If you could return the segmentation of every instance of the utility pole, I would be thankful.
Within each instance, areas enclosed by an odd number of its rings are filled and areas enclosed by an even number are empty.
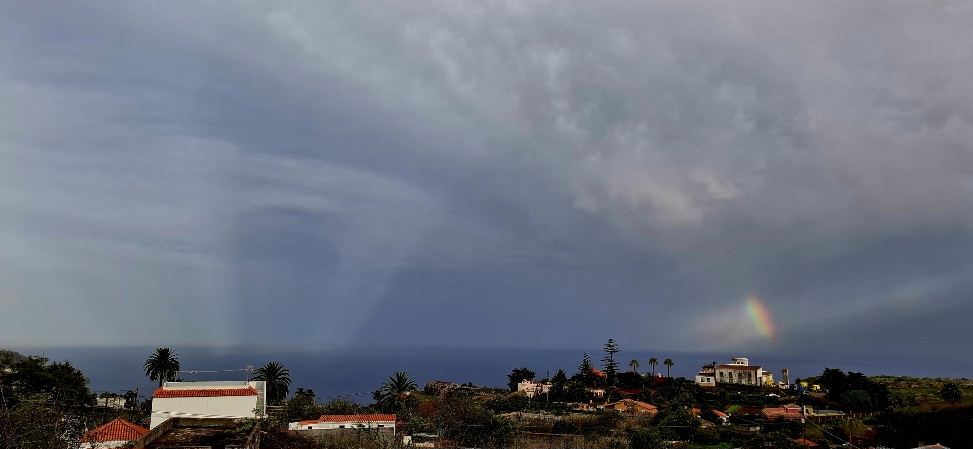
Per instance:
[[[134,398],[131,402],[130,415],[130,421],[134,422],[134,417],[135,411],[139,404],[138,403],[139,396],[138,391],[139,393],[139,387],[137,387],[135,391]]]

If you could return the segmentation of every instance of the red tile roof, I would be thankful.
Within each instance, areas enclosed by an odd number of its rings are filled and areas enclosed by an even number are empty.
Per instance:
[[[163,387],[157,388],[153,394],[153,398],[172,398],[195,397],[212,397],[235,396],[256,396],[258,393],[255,388],[250,386],[243,388],[204,388],[166,389]]]
[[[396,422],[396,414],[360,414],[358,415],[323,415],[317,420],[312,420],[300,421],[300,425],[306,425],[318,423],[345,423],[349,422],[354,423],[379,422]]]
[[[762,410],[763,415],[768,419],[783,418],[789,420],[797,420],[802,418],[803,416],[800,409],[796,409],[784,406],[786,407],[777,407],[775,408],[769,407]]]
[[[119,418],[112,421],[87,432],[81,437],[80,442],[129,441],[135,440],[148,433],[148,430],[123,419]]]

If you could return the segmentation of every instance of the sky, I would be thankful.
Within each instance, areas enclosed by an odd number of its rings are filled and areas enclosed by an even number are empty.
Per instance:
[[[624,349],[783,354],[857,354],[933,362],[973,356],[973,132],[973,9],[968,2],[665,2],[639,1],[262,2],[0,2],[0,347],[67,346],[278,346],[297,350],[389,345],[503,348],[599,348],[611,337]]]

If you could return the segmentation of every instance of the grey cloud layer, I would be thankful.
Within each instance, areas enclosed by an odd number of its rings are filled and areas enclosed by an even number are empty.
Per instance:
[[[778,320],[776,348],[799,348],[808,331],[840,331],[854,322],[868,332],[969,314],[973,265],[973,115],[971,10],[964,5],[862,3],[713,5],[705,3],[456,3],[437,5],[391,2],[185,8],[141,5],[43,7],[16,4],[1,22],[0,57],[15,62],[0,69],[0,164],[0,237],[13,258],[5,258],[3,339],[41,344],[61,342],[67,334],[27,338],[27,328],[55,318],[84,343],[110,343],[115,331],[78,324],[108,313],[116,321],[153,314],[160,320],[121,328],[149,343],[177,331],[186,341],[376,342],[397,331],[405,343],[438,343],[444,331],[455,344],[504,345],[529,340],[543,346],[588,345],[607,338],[683,350],[757,346],[742,305],[748,294],[762,296]],[[438,331],[415,329],[414,323],[430,319],[443,323]],[[189,306],[200,308],[189,321],[179,318]]]

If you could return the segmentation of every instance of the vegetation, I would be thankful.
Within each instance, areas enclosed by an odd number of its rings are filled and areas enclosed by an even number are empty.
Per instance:
[[[491,412],[481,405],[468,398],[443,398],[435,401],[430,408],[431,412],[426,416],[432,427],[452,444],[462,447],[494,447],[499,448],[510,447],[514,431],[512,424],[508,419],[498,416]]]
[[[654,378],[655,374],[655,368],[658,364],[659,363],[657,358],[653,357],[651,358],[650,358],[648,362],[652,369],[652,375]]]
[[[594,386],[596,376],[594,372],[594,367],[587,352],[585,352],[583,356],[582,362],[579,366],[577,374],[575,376],[580,381],[583,386]]]
[[[417,383],[406,372],[395,372],[377,391],[373,393],[373,398],[376,402],[376,406],[382,411],[388,413],[396,413],[409,404],[410,395],[418,389]]]
[[[620,350],[617,344],[613,339],[609,339],[605,344],[603,349],[606,354],[607,355],[601,359],[606,364],[604,365],[607,385],[612,386],[616,385],[616,376],[618,369],[618,364],[614,359],[614,355],[620,351]]]
[[[850,412],[862,412],[873,411],[874,408],[869,395],[865,390],[851,390],[841,394],[840,401]]]
[[[944,384],[940,392],[943,398],[943,400],[947,402],[952,405],[961,402],[962,400],[963,393],[956,382],[949,382]]]
[[[877,415],[870,420],[870,424],[877,428],[880,442],[885,445],[895,447],[916,447],[922,442],[928,443],[937,442],[952,448],[969,447],[970,435],[970,430],[973,426],[973,407],[965,406],[963,407],[945,407],[932,409],[928,411],[910,407],[888,410]]]
[[[156,349],[150,357],[148,358],[143,366],[146,376],[153,381],[158,381],[160,387],[167,381],[174,381],[180,369],[180,365],[177,354],[168,347],[162,347]]]
[[[878,411],[886,409],[892,405],[890,401],[891,396],[887,386],[860,373],[856,372],[845,373],[839,369],[825,368],[821,376],[806,380],[810,383],[819,384],[828,391],[826,398],[832,401],[843,404],[852,411]],[[856,392],[847,396],[848,392]]]
[[[20,357],[15,363],[10,356],[0,359],[0,447],[10,449],[55,449],[75,447],[86,426],[87,416],[96,399],[87,386],[88,381],[84,374],[68,362],[54,363],[43,357]]]
[[[514,370],[508,375],[508,386],[511,391],[517,391],[518,384],[523,381],[531,381],[535,378],[536,374],[535,372],[525,367],[512,369]]]
[[[263,366],[257,368],[252,380],[262,381],[266,382],[267,396],[268,402],[272,405],[279,405],[286,397],[289,392],[289,388],[291,381],[289,371],[280,362],[269,362]]]
[[[7,350],[0,348],[0,364],[7,364],[7,365],[18,362],[27,358],[26,356],[15,351]]]
[[[673,365],[674,367],[674,361],[670,358],[666,358],[664,362],[663,363],[667,368],[667,377],[671,378],[671,375],[670,370]]]

